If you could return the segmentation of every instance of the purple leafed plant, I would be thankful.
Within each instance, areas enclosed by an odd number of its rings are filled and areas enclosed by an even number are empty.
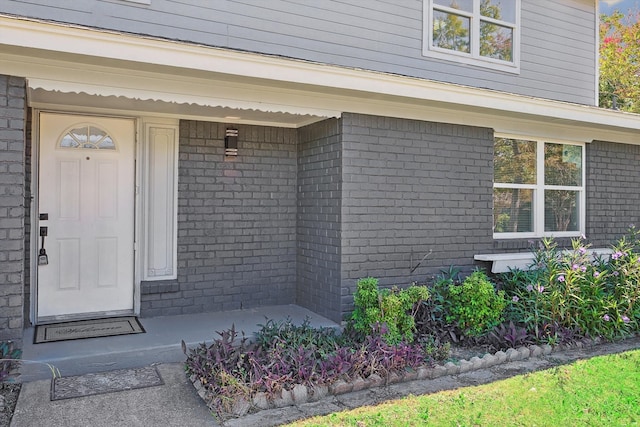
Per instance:
[[[408,368],[414,368],[425,363],[426,357],[421,345],[401,342],[396,345],[388,344],[381,335],[370,336],[360,343],[324,330],[315,330],[306,323],[301,326],[294,326],[288,321],[283,324],[269,322],[255,343],[251,343],[243,336],[239,337],[234,327],[218,333],[219,337],[209,345],[203,343],[192,349],[187,349],[183,341],[183,350],[187,356],[186,367],[188,375],[194,375],[209,392],[212,399],[211,406],[217,410],[219,417],[229,412],[234,399],[241,398],[249,401],[257,392],[264,392],[272,399],[284,389],[290,390],[297,384],[312,386],[321,384],[329,385],[339,379],[349,380],[358,377],[366,378],[375,373],[384,378],[391,372],[401,372]]]
[[[524,327],[516,325],[511,320],[508,324],[503,323],[492,330],[489,335],[489,341],[498,349],[514,348],[533,343],[533,340]]]
[[[14,343],[11,341],[0,342],[0,383],[14,378],[18,375],[19,360],[23,351],[14,347]]]

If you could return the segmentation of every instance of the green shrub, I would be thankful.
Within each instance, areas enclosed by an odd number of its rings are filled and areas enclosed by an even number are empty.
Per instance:
[[[435,278],[433,282],[428,285],[429,295],[429,299],[421,303],[415,317],[416,325],[416,335],[419,340],[433,340],[436,346],[449,342],[457,343],[463,338],[461,332],[458,328],[456,323],[451,321],[450,304],[448,293],[448,288],[456,283],[460,283],[459,276],[460,270],[452,266],[447,270],[441,270],[441,274]]]
[[[631,225],[627,236],[623,236],[613,247],[614,253],[611,257],[606,270],[611,283],[608,289],[615,303],[615,311],[610,315],[615,318],[616,324],[624,327],[624,332],[640,330],[640,231]]]
[[[432,336],[428,335],[420,338],[419,341],[420,344],[424,349],[425,354],[432,359],[437,362],[443,362],[448,359],[451,355],[451,342],[442,343],[438,340]]]
[[[370,277],[358,280],[357,287],[354,297],[354,310],[351,317],[353,324],[355,330],[367,336],[371,331],[372,325],[379,321],[382,317],[379,301],[378,279]]]
[[[354,309],[351,319],[355,330],[364,335],[370,335],[377,327],[387,343],[395,344],[401,341],[412,342],[415,328],[415,309],[420,302],[426,300],[429,296],[426,286],[417,286],[413,285],[403,290],[396,288],[379,290],[378,285],[378,279],[369,277],[361,279],[357,282],[357,289],[354,295]]]
[[[593,260],[583,239],[572,239],[572,250],[560,250],[551,238],[543,238],[541,247],[535,251],[535,261],[530,272],[514,271],[502,276],[509,296],[509,307],[507,311],[510,319],[525,326],[539,341],[556,342],[563,341],[557,335],[557,330],[569,331],[582,336],[600,336],[611,339],[625,336],[638,329],[640,321],[640,252],[638,242],[638,231],[632,227],[627,235],[620,239],[613,247],[613,253],[610,257]]]
[[[346,344],[346,338],[334,328],[328,327],[313,327],[308,317],[299,325],[295,324],[291,318],[288,317],[284,320],[278,321],[270,319],[264,324],[259,324],[260,329],[255,335],[255,341],[258,346],[265,351],[278,345],[285,346],[297,349],[300,348],[313,351],[315,357],[322,359],[328,354],[336,350],[335,348]]]
[[[506,306],[505,295],[503,291],[496,292],[494,285],[482,271],[475,271],[460,284],[450,284],[448,291],[449,308],[450,312],[448,321],[457,323],[458,327],[468,335],[473,336],[480,336],[486,333],[496,326],[501,323],[503,312]]]

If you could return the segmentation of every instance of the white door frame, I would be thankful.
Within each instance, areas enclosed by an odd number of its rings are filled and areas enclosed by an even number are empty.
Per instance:
[[[140,156],[140,145],[138,139],[140,132],[141,120],[136,117],[101,114],[91,114],[60,110],[42,110],[35,108],[32,111],[32,150],[31,163],[32,167],[31,176],[31,212],[30,216],[31,224],[30,252],[31,256],[30,269],[30,320],[32,324],[45,323],[38,319],[38,300],[37,296],[38,274],[38,249],[39,239],[38,235],[39,211],[39,202],[40,138],[40,124],[39,115],[43,112],[78,115],[90,117],[103,117],[122,118],[134,120],[135,133],[134,138],[134,174],[135,178],[134,189],[134,248],[133,297],[133,313],[127,310],[128,314],[140,315],[140,291],[139,252],[138,247],[140,228],[140,202],[139,194],[140,172],[137,160]],[[78,317],[73,315],[58,317],[54,320],[71,320]],[[115,312],[108,315],[126,314]]]

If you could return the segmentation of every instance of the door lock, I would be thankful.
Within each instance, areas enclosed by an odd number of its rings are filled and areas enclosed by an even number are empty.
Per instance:
[[[38,257],[38,265],[48,265],[48,254],[47,256],[46,251],[43,247],[42,249],[40,249]]]
[[[41,237],[41,247],[39,251],[38,260],[38,265],[48,265],[48,256],[46,252],[46,250],[44,246],[45,240],[45,238],[48,234],[48,227],[41,227],[40,226],[39,233]]]

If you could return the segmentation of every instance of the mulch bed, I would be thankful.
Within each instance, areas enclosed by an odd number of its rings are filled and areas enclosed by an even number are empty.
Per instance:
[[[21,387],[21,383],[0,383],[0,427],[9,427],[13,415],[20,391]]]

